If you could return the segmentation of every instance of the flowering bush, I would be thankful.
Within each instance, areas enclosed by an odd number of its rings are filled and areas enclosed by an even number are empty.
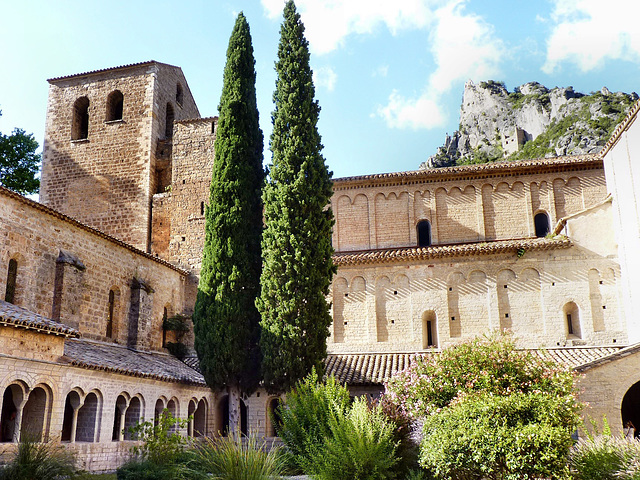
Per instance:
[[[517,350],[511,337],[507,335],[494,335],[476,339],[445,349],[439,354],[426,357],[417,356],[409,367],[392,378],[386,386],[386,397],[412,418],[421,418],[440,411],[444,407],[472,392],[481,392],[499,395],[508,395],[515,392],[530,393],[538,393],[542,392],[562,397],[569,396],[573,398],[574,388],[573,372],[550,361],[545,360],[528,351]]]

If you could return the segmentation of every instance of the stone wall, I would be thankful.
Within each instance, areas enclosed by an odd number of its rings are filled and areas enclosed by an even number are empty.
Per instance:
[[[167,105],[171,104],[174,111],[173,116],[176,120],[200,116],[180,69],[154,62],[67,77],[51,79],[44,141],[40,196],[42,203],[146,251],[150,241],[150,209],[151,197],[159,187],[164,170],[170,172],[170,157],[158,149],[159,140],[170,142],[171,138],[166,138]],[[116,91],[123,95],[120,118],[111,121],[110,97]],[[86,114],[86,132],[78,132],[76,123]],[[178,83],[183,87],[182,104],[175,100]]]
[[[0,193],[0,291],[5,292],[9,260],[17,260],[17,275],[14,304],[49,318],[58,316],[60,322],[79,329],[83,337],[126,344],[129,337],[130,306],[135,283],[142,282],[151,289],[147,293],[147,308],[139,311],[146,313],[138,323],[136,347],[144,349],[160,349],[162,345],[162,320],[165,306],[170,306],[172,313],[181,313],[193,306],[186,303],[187,288],[186,273],[174,267],[70,220],[43,206],[2,189]],[[111,336],[107,335],[107,325],[110,314],[110,291],[114,291]],[[68,260],[60,261],[62,255]]]
[[[590,165],[582,168],[573,166],[547,173],[505,168],[503,173],[486,172],[481,170],[465,175],[465,169],[461,168],[449,175],[436,171],[426,171],[421,178],[402,178],[401,174],[385,180],[371,180],[366,177],[335,180],[331,204],[336,220],[333,233],[333,246],[338,251],[349,251],[414,246],[418,245],[416,227],[419,221],[426,220],[431,224],[431,244],[438,245],[535,237],[534,216],[541,212],[547,213],[551,227],[560,219],[602,201],[606,196],[604,173],[600,164],[596,169]]]
[[[153,422],[157,409],[166,407],[171,399],[175,403],[175,417],[187,418],[190,402],[201,403],[205,408],[204,423],[207,435],[214,435],[214,413],[215,396],[208,387],[201,385],[191,385],[116,374],[97,370],[90,370],[51,362],[28,360],[19,354],[12,357],[0,356],[0,391],[4,393],[8,387],[13,388],[15,402],[20,406],[17,420],[20,432],[33,431],[46,437],[60,440],[78,455],[78,467],[94,471],[112,471],[128,459],[133,441],[122,440],[114,424],[116,420],[116,401],[123,401],[124,409],[133,404],[135,411],[129,412],[130,424],[135,424],[137,420]],[[0,443],[0,460],[7,460],[15,450],[15,443]],[[74,438],[69,438],[73,410],[76,410],[77,426]],[[40,406],[30,401],[32,397],[41,400]]]

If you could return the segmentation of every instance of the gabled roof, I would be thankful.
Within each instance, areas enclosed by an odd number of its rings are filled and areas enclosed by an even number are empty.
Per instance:
[[[419,356],[425,357],[438,355],[437,351],[430,352],[406,353],[370,353],[348,354],[328,354],[326,361],[326,374],[335,376],[338,381],[351,385],[381,385],[388,381],[392,376],[408,367]],[[601,346],[599,347],[563,347],[543,349],[525,349],[541,358],[551,360],[559,364],[579,371],[584,366],[623,352],[624,346]]]
[[[171,355],[155,352],[144,352],[130,349],[121,345],[90,341],[85,339],[75,339],[65,341],[64,355],[63,359],[68,361],[70,365],[93,370],[98,370],[130,376],[153,379],[162,381],[201,385],[205,387],[206,383],[202,374]]]
[[[55,321],[48,318],[2,300],[0,300],[0,325],[33,330],[43,333],[57,335],[67,337],[79,337],[79,331],[76,329]]]
[[[95,70],[86,72],[51,78],[47,80],[50,83],[55,83],[59,81],[77,77],[98,74],[105,72],[112,71],[130,69],[138,68],[139,67],[157,64],[158,65],[163,65],[174,68],[179,68],[179,67],[155,61],[156,60],[149,60],[151,61],[146,61],[135,63],[118,66]]]
[[[515,253],[519,250],[530,251],[538,251],[555,249],[568,248],[572,246],[572,242],[567,237],[558,237],[553,239],[541,238],[536,238],[447,245],[423,247],[412,247],[346,252],[336,252],[333,256],[333,261],[335,265],[341,266],[393,262],[413,262],[417,260],[424,260],[447,257],[460,257],[474,255],[492,255],[506,253]]]

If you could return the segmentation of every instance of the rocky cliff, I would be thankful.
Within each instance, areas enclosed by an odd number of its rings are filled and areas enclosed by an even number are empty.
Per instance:
[[[460,114],[459,130],[451,136],[447,135],[444,145],[419,168],[429,168],[504,160],[595,153],[604,145],[617,125],[624,117],[631,106],[639,97],[636,93],[611,92],[604,86],[601,91],[586,95],[575,91],[570,87],[549,89],[536,82],[527,83],[509,92],[503,83],[492,81],[482,82],[478,84],[468,81],[465,86]]]

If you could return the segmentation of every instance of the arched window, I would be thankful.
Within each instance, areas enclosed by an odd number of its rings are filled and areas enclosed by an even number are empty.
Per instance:
[[[15,296],[15,292],[17,276],[17,261],[14,259],[10,259],[9,262],[8,270],[6,287],[5,296],[5,301],[10,303],[14,303]]]
[[[182,87],[180,83],[177,83],[176,90],[176,102],[180,105],[182,105],[183,101],[183,91]]]
[[[107,104],[106,121],[123,120],[123,105],[124,97],[121,91],[115,90],[109,94],[107,100]]]
[[[422,317],[423,327],[423,349],[437,347],[437,331],[436,316],[435,312],[431,310],[424,313]]]
[[[629,388],[629,389],[625,394],[622,401],[621,409],[622,423],[624,431],[628,436],[633,435],[636,439],[640,434],[640,382],[637,382]],[[633,427],[633,432],[625,430]]]
[[[431,245],[431,228],[429,220],[420,220],[417,225],[417,229],[418,247],[427,247]]]
[[[567,337],[582,338],[581,332],[578,306],[573,302],[568,302],[563,308],[563,313],[565,318]]]
[[[267,436],[271,437],[275,437],[281,425],[281,420],[279,408],[281,402],[280,398],[275,397],[268,400],[267,409]]]
[[[193,415],[193,437],[201,437],[206,435],[206,425],[207,409],[207,405],[204,399],[201,399],[198,403],[195,411]]]
[[[168,140],[168,138],[172,138],[173,134],[173,125],[175,117],[174,110],[171,104],[167,103],[166,109],[165,126],[165,136]]]
[[[36,387],[29,393],[28,400],[23,408],[21,424],[21,430],[20,439],[31,439],[32,441],[39,442],[45,437],[49,410],[48,405],[50,397],[43,387]]]
[[[77,99],[74,104],[71,136],[72,140],[88,139],[89,119],[89,99],[85,96]]]
[[[541,238],[546,236],[550,231],[549,218],[546,212],[541,212],[536,214],[534,218],[535,229],[536,237]]]
[[[133,397],[130,402],[128,407],[125,413],[124,436],[124,440],[135,440],[132,435],[131,428],[136,426],[140,421],[143,414],[142,407],[142,403],[138,397]]]
[[[247,413],[248,415],[247,407],[245,403],[241,398],[240,401],[240,426],[241,434],[244,435],[248,435],[248,422]]]
[[[85,397],[83,405],[80,408],[77,413],[76,432],[75,440],[79,442],[96,442],[96,432],[98,431],[99,413],[100,409],[98,396],[93,391]]]
[[[18,440],[17,424],[18,418],[18,406],[22,400],[23,396],[22,391],[18,385],[12,384],[5,389],[2,402],[2,409],[0,417],[1,421],[1,433],[0,442],[14,442]]]

